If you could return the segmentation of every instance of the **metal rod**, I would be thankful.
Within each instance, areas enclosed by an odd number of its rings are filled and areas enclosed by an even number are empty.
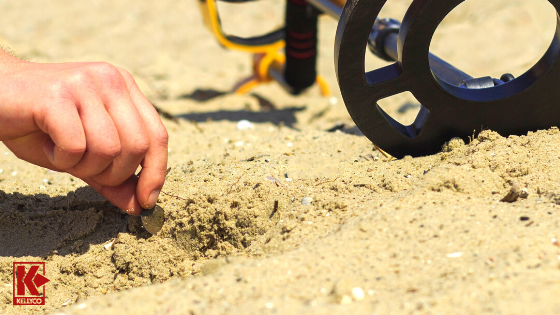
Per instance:
[[[463,81],[473,79],[471,76],[460,70],[438,57],[430,53],[429,54],[429,61],[431,70],[441,79],[446,82],[453,85],[460,85]],[[384,46],[384,50],[386,54],[396,61],[398,58],[397,46],[398,38],[398,34],[394,33],[388,35],[385,40]]]
[[[429,59],[430,67],[435,74],[441,79],[450,84],[456,85],[460,85],[463,81],[473,79],[471,76],[431,53],[429,53]],[[328,0],[305,0],[310,4],[321,11],[339,20],[342,13],[342,8]],[[385,39],[383,47],[385,53],[395,61],[398,60],[398,53],[397,49],[398,35],[396,32],[388,35]],[[375,45],[376,37],[379,33],[377,32],[373,32],[369,39],[370,45]],[[379,19],[376,19],[376,24],[377,24],[383,21]],[[375,24],[372,30],[376,30]],[[279,82],[283,85],[284,82]]]
[[[342,15],[342,8],[341,8],[337,5],[327,0],[305,0],[309,3],[321,11],[333,17],[337,20],[339,20],[341,15]]]
[[[288,84],[285,79],[283,72],[282,65],[276,62],[275,62],[269,67],[268,72],[268,76],[275,81],[281,85],[288,93],[292,94],[295,92],[294,91],[293,87]]]

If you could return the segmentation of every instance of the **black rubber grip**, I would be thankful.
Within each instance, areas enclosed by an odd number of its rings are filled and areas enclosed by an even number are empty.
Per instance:
[[[226,36],[227,40],[240,45],[249,46],[255,46],[270,45],[275,43],[280,40],[284,39],[285,37],[284,29],[280,29],[265,35],[248,38],[244,38],[236,36],[230,35]]]
[[[284,76],[286,81],[293,89],[293,94],[298,94],[315,83],[316,79],[317,41],[318,12],[308,5],[305,0],[287,0],[285,31],[286,51],[286,60]]]

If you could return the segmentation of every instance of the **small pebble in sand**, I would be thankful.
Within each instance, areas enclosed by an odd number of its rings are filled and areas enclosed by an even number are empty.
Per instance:
[[[348,304],[354,301],[360,301],[365,298],[365,294],[362,288],[358,287],[353,284],[354,280],[350,278],[342,278],[337,281],[333,286],[333,288],[330,293],[334,302],[342,304]]]
[[[513,182],[513,183],[510,190],[507,195],[503,197],[500,201],[505,202],[512,203],[516,201],[521,196],[522,190],[520,186],[517,182]]]
[[[356,301],[360,301],[364,299],[365,295],[364,290],[359,287],[354,287],[352,290],[352,294],[354,298]]]
[[[3,169],[0,169],[0,174],[3,173]]]
[[[292,147],[293,145],[293,143],[292,142],[288,142],[287,145],[288,147]]]
[[[16,171],[15,171],[11,173],[12,176],[16,176],[18,172]]]
[[[520,221],[528,221],[530,218],[527,216],[521,216],[520,219]]]
[[[303,198],[302,199],[302,205],[310,205],[313,201],[314,200],[310,197],[305,197]]]
[[[240,120],[237,124],[236,129],[239,130],[250,130],[254,129],[254,124],[247,120]]]
[[[328,101],[329,105],[333,106],[337,104],[338,103],[338,99],[336,97],[332,96],[333,97],[330,97]]]
[[[274,308],[274,304],[269,302],[270,303],[266,303],[265,306],[265,308],[270,309]]]
[[[112,249],[112,247],[114,243],[114,241],[110,241],[110,242],[104,245],[104,248],[107,250]]]
[[[551,238],[551,240],[552,244],[558,247],[560,247],[560,242],[555,238]]]
[[[235,143],[235,146],[243,146],[244,143],[241,141],[239,141]]]
[[[270,181],[277,183],[275,184],[280,184],[280,181],[276,178],[271,176],[267,176],[266,179]]]
[[[464,254],[461,252],[454,252],[456,253],[452,253],[445,255],[449,258],[458,258],[462,256]]]

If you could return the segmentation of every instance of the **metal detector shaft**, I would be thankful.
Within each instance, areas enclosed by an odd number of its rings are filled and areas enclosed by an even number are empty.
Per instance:
[[[397,20],[391,19],[381,19],[377,18],[371,31],[368,40],[368,46],[373,53],[380,58],[389,61],[394,61],[398,60],[398,42],[399,32],[401,24]],[[431,70],[441,79],[450,84],[458,86],[464,81],[472,79],[472,77],[443,60],[429,52],[429,62]]]
[[[339,20],[342,13],[342,8],[341,8],[337,5],[327,0],[307,0],[307,2],[316,8],[324,13],[329,15],[333,17],[337,20]]]
[[[458,86],[464,81],[468,80],[473,79],[471,76],[460,70],[438,57],[430,53],[429,56],[429,62],[431,70],[441,79],[445,81],[450,84]],[[384,52],[394,60],[395,62],[398,58],[397,46],[398,38],[398,34],[394,33],[388,35],[385,39],[384,44]]]
[[[401,24],[398,21],[390,19],[376,19],[369,40],[369,44],[373,51],[380,51],[375,54],[383,59],[395,61],[398,59],[397,45],[398,39],[398,31],[385,34],[383,43],[378,43],[378,36],[384,33],[378,30],[388,27],[397,31]],[[460,70],[438,57],[430,53],[429,56],[429,61],[432,71],[441,79],[453,85],[460,85],[463,81],[473,79],[471,76]],[[338,20],[342,13],[342,8],[328,0],[307,0],[307,2],[316,8]],[[377,43],[381,45],[382,51],[376,50]]]

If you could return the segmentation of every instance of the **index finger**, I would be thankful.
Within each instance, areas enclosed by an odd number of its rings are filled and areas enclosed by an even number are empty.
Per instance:
[[[168,134],[157,112],[153,106],[142,93],[131,75],[126,71],[119,68],[127,84],[131,98],[144,122],[144,124],[148,132],[149,143],[149,148],[141,164],[142,168],[142,172],[139,176],[138,184],[136,188],[136,195],[141,206],[146,209],[152,208],[156,205],[158,196],[165,181],[167,171],[168,149]]]

